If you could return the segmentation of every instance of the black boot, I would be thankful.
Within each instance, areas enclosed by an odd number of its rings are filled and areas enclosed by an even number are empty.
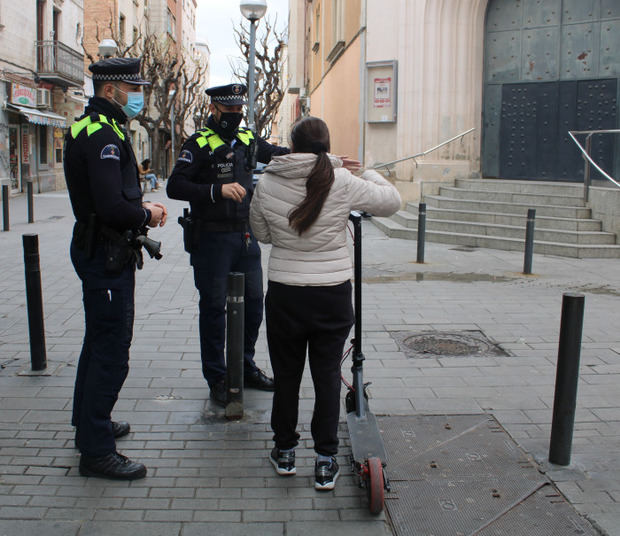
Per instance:
[[[130,430],[130,423],[123,421],[116,422],[112,420],[112,429],[115,440],[116,439],[123,437],[129,434]]]
[[[262,370],[256,369],[255,371],[249,372],[244,372],[244,386],[248,388],[252,388],[265,391],[274,391],[274,383],[273,379],[268,377]]]
[[[143,464],[133,461],[115,451],[106,455],[97,457],[92,457],[81,454],[79,468],[80,475],[94,477],[122,480],[132,480],[144,478],[146,475],[146,468]]]
[[[216,404],[220,406],[225,407],[227,403],[227,392],[225,380],[221,380],[210,386],[210,399]]]
[[[123,421],[116,422],[112,420],[112,430],[114,438],[117,439],[125,436],[129,434],[130,430],[130,423]],[[79,446],[77,438],[77,434],[76,432],[75,441],[75,448],[79,450]]]

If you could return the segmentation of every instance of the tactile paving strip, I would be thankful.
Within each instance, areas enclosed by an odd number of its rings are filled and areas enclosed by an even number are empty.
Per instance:
[[[566,502],[548,480],[503,429],[492,416],[485,415],[452,415],[448,416],[414,416],[376,417],[388,454],[386,472],[392,486],[392,492],[386,494],[385,506],[396,534],[400,536],[462,536],[474,534],[524,536],[545,535],[596,535],[596,531]]]

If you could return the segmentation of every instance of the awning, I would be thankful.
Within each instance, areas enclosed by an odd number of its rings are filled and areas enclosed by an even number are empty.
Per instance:
[[[47,111],[42,111],[30,108],[7,103],[5,109],[19,113],[25,116],[30,123],[52,126],[60,128],[66,128],[66,117]]]

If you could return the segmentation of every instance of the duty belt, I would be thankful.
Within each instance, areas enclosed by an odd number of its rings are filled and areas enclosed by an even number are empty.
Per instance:
[[[211,221],[198,219],[197,221],[200,232],[245,232],[250,228],[247,220],[229,222],[225,221]]]

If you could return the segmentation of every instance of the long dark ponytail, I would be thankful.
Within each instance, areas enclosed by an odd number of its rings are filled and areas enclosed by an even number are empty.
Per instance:
[[[316,162],[307,179],[306,186],[306,198],[288,215],[289,225],[300,235],[313,225],[318,217],[334,181],[334,170],[328,155],[330,148],[329,132],[326,123],[318,118],[310,116],[302,119],[295,124],[291,132],[291,142],[295,153],[313,153],[317,155]]]

